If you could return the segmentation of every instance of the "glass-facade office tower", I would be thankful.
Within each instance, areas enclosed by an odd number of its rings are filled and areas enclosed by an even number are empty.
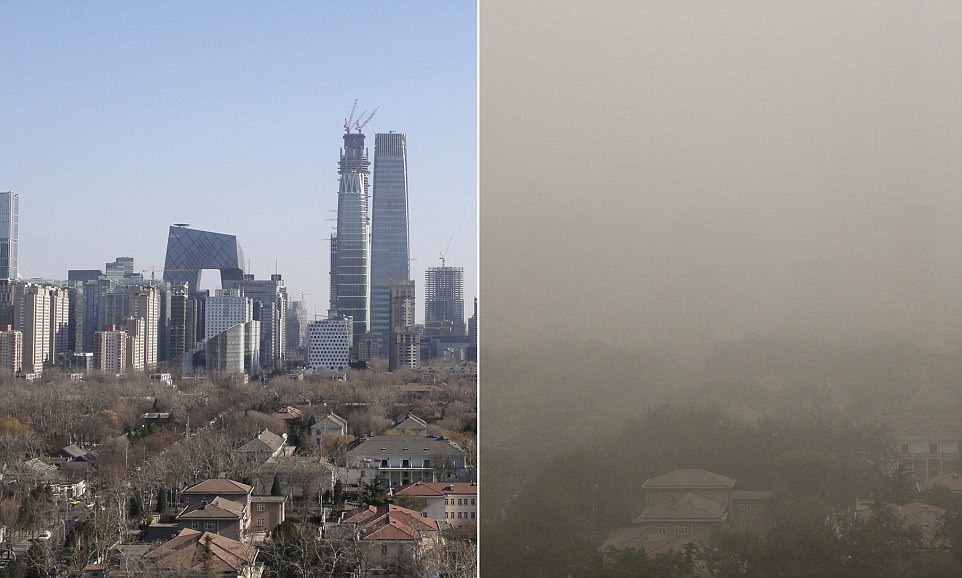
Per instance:
[[[330,308],[339,316],[349,316],[353,321],[353,345],[367,331],[368,317],[368,256],[369,246],[368,223],[368,186],[369,162],[364,145],[364,135],[360,133],[346,133],[338,167],[339,181],[336,235],[331,238],[331,299]]]
[[[12,192],[0,192],[0,280],[15,280],[18,276],[18,247],[19,229],[18,225],[19,209],[19,194]]]
[[[370,328],[381,339],[382,351],[386,348],[390,322],[390,282],[409,280],[409,240],[406,138],[404,134],[391,132],[376,134],[373,167],[373,182],[371,200],[372,221],[371,230],[371,287]]]

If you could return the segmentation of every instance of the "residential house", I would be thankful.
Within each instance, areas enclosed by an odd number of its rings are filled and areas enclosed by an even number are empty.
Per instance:
[[[218,533],[241,540],[246,539],[250,528],[250,519],[252,492],[252,486],[227,479],[210,479],[181,490],[181,499],[183,508],[176,518],[179,524],[187,528]]]
[[[395,503],[407,507],[434,521],[447,523],[453,527],[458,527],[477,524],[477,484],[460,482],[423,482],[419,481],[394,491]]]
[[[287,496],[251,496],[251,531],[256,534],[268,534],[277,526],[284,522],[286,518],[286,508]]]
[[[909,466],[916,480],[922,480],[946,474],[962,471],[960,467],[960,440],[962,440],[962,415],[954,413],[943,415],[932,415],[900,414],[888,415],[878,418],[878,422],[890,431],[894,437],[898,461],[896,466]]]
[[[188,578],[210,576],[240,578],[260,578],[263,572],[263,565],[257,563],[258,549],[252,545],[210,532],[201,532],[185,528],[174,538],[147,552],[135,565],[140,567],[135,572],[129,573],[123,569],[110,569],[110,576],[176,576]]]
[[[231,500],[217,496],[210,501],[204,500],[187,505],[175,518],[181,527],[198,531],[209,532],[236,540],[242,540],[246,537],[248,514],[245,506]]]
[[[257,464],[262,464],[272,458],[275,458],[283,453],[287,438],[287,434],[278,435],[266,429],[256,435],[250,440],[235,450],[235,451],[250,463]]]
[[[451,440],[441,436],[379,435],[361,438],[352,443],[347,452],[347,467],[358,473],[359,478],[373,478],[379,474],[389,487],[401,486],[420,481],[470,481],[473,475],[467,465],[467,452]]]
[[[763,532],[774,523],[773,494],[769,491],[734,491],[735,479],[701,469],[680,469],[650,478],[642,486],[645,496],[645,507],[630,527],[612,530],[601,549],[626,547],[630,544],[642,545],[648,553],[681,549],[689,542],[710,544],[718,530],[732,525]]]
[[[423,436],[427,435],[428,431],[427,423],[422,419],[412,414],[407,414],[399,417],[397,422],[392,429],[404,435],[418,435]]]
[[[436,522],[430,520],[415,511],[392,504],[373,506],[345,513],[339,525],[352,528],[354,533],[359,539],[362,547],[364,575],[379,574],[398,574],[398,567],[416,555],[424,555],[437,545],[441,544],[443,539]]]
[[[325,436],[343,436],[347,434],[348,426],[346,419],[331,412],[326,415],[318,419],[310,428],[310,434],[312,438],[316,443],[320,444]]]

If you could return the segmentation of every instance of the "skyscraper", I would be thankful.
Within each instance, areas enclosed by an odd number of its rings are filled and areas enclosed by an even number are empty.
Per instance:
[[[403,133],[376,133],[373,167],[373,178],[371,200],[371,286],[370,327],[380,338],[383,350],[387,348],[387,338],[390,327],[390,282],[395,281],[405,281],[409,279],[409,237],[406,138]]]
[[[353,346],[358,338],[367,331],[368,314],[368,255],[369,247],[368,224],[368,172],[369,163],[362,133],[346,132],[338,166],[339,182],[336,235],[331,238],[331,308],[340,316],[349,316],[353,321]]]
[[[457,267],[442,266],[428,268],[425,275],[425,336],[456,335],[465,336],[463,292],[463,268]]]
[[[19,229],[18,225],[19,215],[19,194],[12,192],[0,192],[0,280],[15,280],[18,276],[18,247]]]

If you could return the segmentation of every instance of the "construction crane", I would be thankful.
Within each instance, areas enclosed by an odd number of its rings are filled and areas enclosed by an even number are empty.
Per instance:
[[[353,105],[349,117],[345,118],[344,127],[346,133],[350,131],[351,124],[353,120],[354,114],[356,110],[357,104],[357,99],[354,99]]]
[[[439,256],[439,257],[444,268],[445,264],[446,255],[450,247],[450,245],[453,239],[453,234],[449,239],[449,240],[445,249]]]
[[[360,119],[356,121],[354,126],[359,134],[366,124],[372,119],[375,114],[379,109],[377,106],[366,118]],[[364,113],[361,114],[362,118]]]

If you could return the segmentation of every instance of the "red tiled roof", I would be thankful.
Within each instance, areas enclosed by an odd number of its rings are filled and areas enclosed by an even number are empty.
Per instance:
[[[648,479],[641,487],[646,488],[668,488],[672,487],[687,488],[725,488],[734,486],[735,480],[728,477],[701,469],[679,469]]]
[[[394,494],[398,496],[439,496],[456,494],[461,495],[477,495],[477,483],[453,482],[421,482],[419,481],[396,490]]]
[[[253,564],[258,550],[253,546],[209,532],[202,533],[191,529],[184,529],[169,541],[146,553],[143,559],[149,568],[164,571],[197,572],[208,571],[213,574],[232,573],[240,573],[245,566]]]
[[[296,419],[303,418],[304,414],[301,410],[291,406],[287,406],[280,409],[275,412],[274,416],[278,417],[285,420],[291,420]]]
[[[227,479],[210,479],[184,489],[181,493],[192,494],[241,494],[239,493],[249,494],[252,490],[252,486],[231,480]]]
[[[356,511],[344,519],[342,523],[359,525],[363,535],[362,540],[414,540],[421,532],[438,530],[433,521],[423,517],[418,512],[391,504],[380,506],[369,506],[365,509]]]

